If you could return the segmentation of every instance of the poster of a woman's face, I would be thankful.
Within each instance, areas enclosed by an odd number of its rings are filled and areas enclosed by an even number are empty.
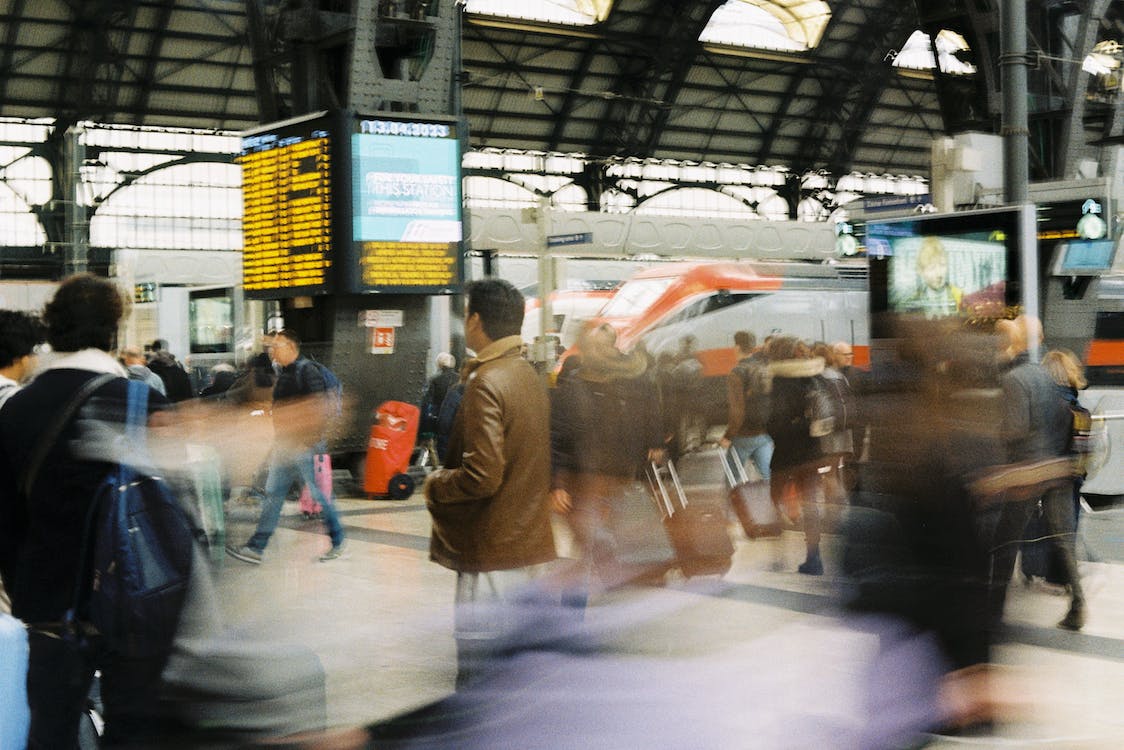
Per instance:
[[[979,298],[996,296],[1001,302],[1006,278],[1006,249],[1003,242],[989,239],[985,236],[964,235],[960,236],[943,236],[899,237],[892,240],[893,250],[889,281],[890,289],[890,310],[921,314],[930,319],[965,313],[968,306],[980,302]]]

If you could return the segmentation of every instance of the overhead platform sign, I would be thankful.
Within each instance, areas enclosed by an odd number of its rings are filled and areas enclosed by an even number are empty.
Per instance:
[[[548,237],[546,243],[549,248],[578,245],[587,245],[593,243],[593,235],[591,231],[558,235],[552,235]]]

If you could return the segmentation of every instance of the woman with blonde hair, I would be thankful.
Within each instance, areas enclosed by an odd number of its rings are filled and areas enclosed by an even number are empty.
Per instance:
[[[1080,489],[1084,476],[1084,468],[1075,462],[1075,478],[1071,485],[1051,490],[1041,500],[1041,535],[1047,543],[1047,549],[1059,563],[1061,577],[1070,594],[1070,606],[1066,615],[1057,625],[1063,629],[1078,630],[1084,625],[1086,613],[1085,603],[1076,558],[1076,529],[1079,506]],[[1044,354],[1041,364],[1056,385],[1059,397],[1065,400],[1073,415],[1073,435],[1080,430],[1087,430],[1091,421],[1088,412],[1078,401],[1078,391],[1087,385],[1080,362],[1071,350],[1055,349]],[[1071,438],[1070,451],[1079,457]],[[1024,561],[1027,551],[1024,546]],[[1024,565],[1024,573],[1029,573]]]

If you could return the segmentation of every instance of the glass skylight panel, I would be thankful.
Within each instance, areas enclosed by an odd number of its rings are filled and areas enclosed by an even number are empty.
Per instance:
[[[944,74],[961,75],[969,75],[976,73],[976,67],[969,63],[963,62],[956,57],[956,53],[969,50],[968,42],[958,33],[945,29],[938,33],[935,46],[940,63],[940,69]],[[932,70],[937,67],[930,44],[930,37],[921,30],[917,30],[909,38],[894,60],[893,65],[900,68],[918,70]]]
[[[729,0],[714,13],[699,39],[699,42],[755,49],[802,52],[815,47],[819,42],[831,15],[829,5],[819,0]]]
[[[581,26],[593,25],[602,21],[607,17],[614,0],[467,0],[465,9],[466,13],[537,22]]]

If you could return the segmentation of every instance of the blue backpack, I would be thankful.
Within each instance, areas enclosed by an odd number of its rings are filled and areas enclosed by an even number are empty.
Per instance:
[[[137,467],[122,463],[114,466],[96,489],[87,512],[77,583],[71,606],[63,618],[63,636],[83,637],[81,604],[85,581],[90,580],[88,619],[117,654],[134,659],[168,654],[173,641],[187,593],[194,552],[194,538],[188,518],[164,479]],[[129,380],[127,402],[126,443],[140,467],[149,463],[144,441],[149,387],[145,383]],[[24,486],[27,496],[43,458],[63,427],[93,392],[116,376],[108,375],[92,378],[60,414],[31,462]]]
[[[328,415],[330,419],[336,419],[342,416],[342,395],[343,387],[341,382],[334,372],[323,364],[309,357],[305,360],[318,370],[325,383],[325,392],[329,398]]]

